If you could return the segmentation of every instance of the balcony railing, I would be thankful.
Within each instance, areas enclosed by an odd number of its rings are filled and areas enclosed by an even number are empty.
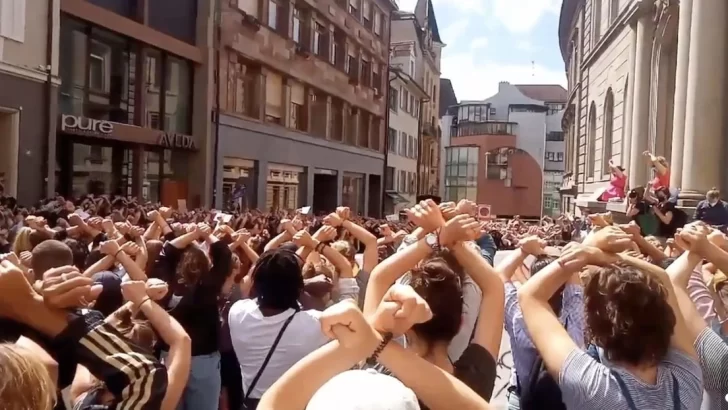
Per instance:
[[[457,131],[455,135],[459,137],[481,135],[515,135],[515,131],[517,124],[513,123],[503,122],[470,123],[461,123],[457,127]]]

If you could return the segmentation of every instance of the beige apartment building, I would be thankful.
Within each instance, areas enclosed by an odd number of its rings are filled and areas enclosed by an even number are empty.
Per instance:
[[[610,177],[607,164],[610,159],[628,169],[630,187],[644,186],[652,176],[642,152],[647,151],[666,157],[671,167],[671,187],[681,188],[681,204],[691,206],[712,187],[726,188],[726,179],[721,176],[721,163],[726,153],[724,141],[726,99],[726,26],[728,2],[722,0],[565,0],[562,5],[559,29],[559,40],[567,71],[569,98],[562,125],[567,136],[566,172],[561,189],[563,210],[624,212],[623,204],[596,203],[594,192],[607,185]]]
[[[438,195],[440,189],[439,160],[441,132],[439,125],[440,66],[443,49],[445,45],[441,38],[431,0],[418,0],[413,13],[400,12],[393,15],[392,20],[391,55],[389,59],[403,71],[410,73],[412,78],[426,91],[427,98],[421,100],[422,111],[419,115],[421,124],[420,138],[418,140],[418,169],[416,182],[418,195]]]

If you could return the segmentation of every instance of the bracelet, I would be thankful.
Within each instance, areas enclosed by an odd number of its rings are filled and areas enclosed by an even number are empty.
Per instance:
[[[382,334],[383,337],[382,340],[370,357],[366,359],[366,363],[371,366],[377,365],[379,355],[381,354],[384,349],[389,343],[393,338],[393,334],[389,332]]]
[[[148,296],[146,296],[142,301],[142,302],[138,304],[138,308],[141,309],[141,308],[146,302],[151,301],[151,298]]]
[[[323,250],[327,245],[325,242],[319,242],[314,249],[316,253],[317,253],[321,254]]]
[[[123,250],[123,249],[120,248],[114,255],[115,260],[116,259],[118,258],[118,254],[124,251]]]

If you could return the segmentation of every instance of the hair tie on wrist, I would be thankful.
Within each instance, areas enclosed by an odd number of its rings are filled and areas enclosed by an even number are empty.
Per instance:
[[[146,296],[138,305],[139,309],[140,308],[147,302],[152,300],[151,299],[149,296]]]
[[[119,254],[119,253],[123,252],[123,249],[120,248],[114,255],[114,258],[117,259]]]

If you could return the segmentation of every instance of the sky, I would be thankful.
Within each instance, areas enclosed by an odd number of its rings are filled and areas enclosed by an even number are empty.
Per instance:
[[[452,81],[458,100],[480,100],[496,94],[499,81],[507,81],[513,84],[566,84],[565,70],[558,43],[558,20],[562,0],[432,0],[442,41],[446,44],[441,61],[442,78],[448,78]],[[417,0],[398,0],[400,10],[413,11]]]

